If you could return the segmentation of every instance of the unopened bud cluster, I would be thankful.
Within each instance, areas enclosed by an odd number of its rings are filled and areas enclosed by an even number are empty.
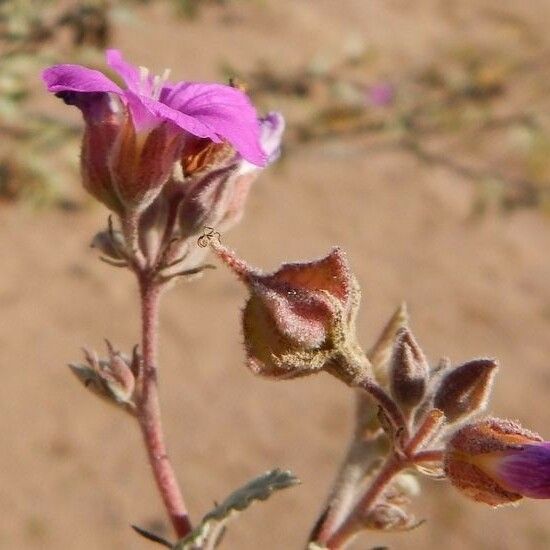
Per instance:
[[[107,340],[108,357],[102,360],[94,351],[84,350],[85,363],[77,363],[69,365],[72,371],[88,390],[110,403],[120,407],[131,413],[135,413],[136,405],[136,389],[141,370],[141,359],[135,349],[131,358],[114,349],[111,343]]]
[[[550,498],[550,445],[518,425],[498,419],[475,420],[486,409],[498,364],[493,358],[478,358],[454,367],[446,357],[432,366],[411,331],[405,307],[399,308],[368,355],[361,350],[355,332],[355,322],[359,304],[360,290],[343,252],[337,248],[323,258],[314,261],[284,264],[275,272],[267,274],[251,267],[219,243],[212,243],[213,250],[246,286],[249,296],[243,311],[242,325],[248,366],[256,374],[277,379],[288,379],[324,371],[369,394],[379,406],[378,420],[397,458],[402,464],[416,465],[419,471],[431,475],[448,477],[452,484],[474,500],[496,505],[515,501],[523,496]],[[356,529],[404,530],[419,524],[402,506],[410,499],[394,485],[374,507],[355,519]],[[528,468],[537,474],[529,483]],[[372,421],[368,429],[373,433]]]

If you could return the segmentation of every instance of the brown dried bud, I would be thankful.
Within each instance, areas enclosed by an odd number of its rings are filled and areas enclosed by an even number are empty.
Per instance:
[[[358,352],[354,334],[354,321],[360,297],[360,292],[343,252],[336,248],[327,256],[319,260],[301,263],[283,264],[280,269],[271,274],[264,274],[250,267],[218,243],[212,243],[212,247],[221,259],[235,272],[248,288],[250,295],[243,313],[243,330],[249,368],[256,374],[281,379],[302,376],[327,368],[333,374],[348,378],[359,373],[340,373],[341,366],[336,364],[341,356]]]
[[[429,366],[423,353],[409,329],[403,328],[398,332],[390,363],[390,387],[391,393],[396,401],[402,408],[411,410],[422,401],[426,392],[429,374]]]
[[[99,359],[96,353],[84,350],[86,364],[69,364],[70,369],[84,385],[88,389],[93,393],[112,404],[119,406],[132,413],[135,409],[135,377],[136,363],[139,359],[136,354],[130,359],[114,349],[108,340],[107,345],[109,356],[107,360]]]
[[[363,518],[363,526],[365,529],[378,530],[390,532],[401,531],[407,531],[418,527],[422,522],[417,520],[411,515],[400,507],[396,505],[388,503],[379,503]]]
[[[187,177],[213,170],[222,166],[227,166],[235,156],[235,149],[227,142],[215,143],[208,139],[204,138],[188,138],[181,154],[181,163],[183,175]]]
[[[550,459],[550,447],[540,436],[513,422],[497,418],[489,418],[465,426],[456,432],[447,445],[445,452],[444,466],[446,475],[454,486],[471,499],[494,506],[498,506],[515,502],[525,496],[536,498],[550,498],[550,477],[548,473],[548,466]]]
[[[492,386],[493,381],[498,365],[494,359],[476,359],[459,366],[444,375],[439,384],[434,397],[434,407],[443,411],[448,422],[455,422],[482,411],[486,406]]]

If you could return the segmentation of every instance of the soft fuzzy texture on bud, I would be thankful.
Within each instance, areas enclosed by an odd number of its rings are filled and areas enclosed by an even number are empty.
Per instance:
[[[517,423],[497,418],[489,418],[464,426],[452,437],[446,448],[444,463],[445,473],[453,485],[471,499],[494,506],[504,505],[517,501],[524,496],[534,498],[550,498],[550,442],[544,442],[539,435],[527,430]]]
[[[403,302],[395,311],[390,319],[385,326],[377,340],[368,353],[368,357],[372,365],[375,377],[380,384],[384,386],[388,386],[388,378],[389,364],[393,351],[395,340],[400,329],[407,327],[409,322],[409,315],[407,309],[406,303]]]
[[[205,140],[185,147],[182,162],[183,173],[188,177],[185,187],[185,193],[179,211],[179,223],[182,236],[187,237],[201,233],[205,226],[216,228],[218,232],[225,232],[234,226],[241,220],[248,195],[252,184],[261,172],[261,168],[250,163],[242,157],[228,144],[213,144]],[[267,156],[267,166],[276,160],[280,153],[281,141],[285,125],[282,115],[274,111],[260,120],[260,143]]]
[[[439,384],[434,397],[434,406],[444,412],[447,422],[455,422],[482,411],[486,407],[498,365],[494,359],[476,359],[459,366],[444,375]]]
[[[420,403],[425,396],[429,375],[429,366],[423,353],[409,329],[401,328],[397,335],[390,363],[390,388],[392,396],[402,408],[410,410]]]
[[[243,330],[248,359],[247,364],[254,373],[268,377],[284,379],[306,375],[330,367],[331,373],[337,375],[334,363],[340,355],[352,352],[355,345],[354,322],[360,296],[359,290],[343,252],[337,248],[324,258],[311,262],[283,264],[280,269],[271,274],[265,274],[250,267],[221,245],[212,243],[212,247],[217,254],[238,276],[248,288],[250,295],[243,312]]]
[[[107,345],[109,356],[107,360],[99,359],[96,353],[84,350],[86,364],[69,364],[70,369],[84,385],[90,391],[108,402],[123,408],[129,412],[133,413],[135,409],[134,393],[135,387],[135,372],[139,359],[136,354],[132,359],[124,356],[113,348],[107,340]]]
[[[128,112],[111,150],[108,161],[113,183],[121,200],[127,209],[137,211],[143,211],[153,202],[168,179],[172,172],[174,162],[177,158],[183,142],[183,138],[170,123],[164,123],[156,127],[144,136],[138,135],[130,113]]]

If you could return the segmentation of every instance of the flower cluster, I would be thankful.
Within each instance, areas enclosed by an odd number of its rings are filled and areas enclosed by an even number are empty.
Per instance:
[[[102,252],[112,261],[131,265],[146,264],[160,271],[170,268],[172,272],[192,272],[200,266],[205,253],[192,244],[207,225],[225,231],[240,220],[251,183],[262,169],[278,158],[284,125],[282,115],[274,112],[260,119],[245,92],[237,87],[219,84],[168,81],[169,72],[153,77],[145,67],[136,67],[126,62],[118,50],[107,50],[107,65],[120,77],[124,85],[120,86],[100,71],[76,65],[64,64],[47,68],[42,75],[48,90],[81,111],[86,125],[82,143],[81,166],[84,186],[89,193],[121,218],[121,234],[111,231],[96,239],[96,244],[103,244]]]
[[[176,545],[138,528],[142,535],[173,548],[217,547],[227,518],[255,498],[266,499],[274,490],[295,484],[295,477],[277,470],[255,480],[215,509],[193,530],[163,440],[157,392],[156,353],[158,307],[161,287],[174,277],[200,274],[208,247],[231,269],[250,292],[241,318],[248,366],[255,374],[281,381],[325,371],[353,388],[358,402],[355,432],[329,500],[310,536],[310,548],[343,548],[351,538],[364,529],[391,531],[412,529],[420,524],[407,509],[418,485],[411,472],[446,478],[468,498],[497,507],[524,498],[550,498],[550,442],[512,422],[496,418],[478,418],[486,408],[498,365],[493,358],[477,358],[454,367],[447,358],[431,365],[412,332],[404,305],[395,312],[373,348],[366,353],[359,344],[355,325],[361,292],[345,255],[338,247],[322,258],[307,262],[287,263],[271,274],[251,267],[213,237],[239,223],[251,185],[261,170],[279,157],[284,120],[278,112],[259,118],[247,95],[238,86],[168,81],[168,73],[153,77],[146,68],[129,65],[115,49],[107,51],[107,64],[124,81],[122,87],[99,71],[75,65],[57,65],[43,71],[48,90],[81,110],[86,124],[82,145],[81,165],[84,188],[118,217],[119,224],[97,234],[92,242],[110,264],[132,268],[140,284],[142,311],[142,345],[129,358],[107,342],[107,359],[85,350],[85,362],[71,365],[72,372],[92,392],[134,416],[140,424],[159,491],[180,541]],[[386,102],[388,91],[380,89],[378,103]]]
[[[308,262],[284,264],[274,273],[266,274],[250,266],[219,243],[212,243],[213,250],[247,287],[250,295],[244,308],[242,323],[248,365],[254,373],[276,379],[289,379],[325,370],[360,391],[356,432],[329,503],[311,536],[312,543],[338,549],[353,535],[364,529],[401,530],[419,525],[404,507],[410,500],[410,490],[403,490],[403,471],[411,468],[428,475],[448,478],[454,487],[474,500],[495,506],[515,501],[523,497],[550,498],[550,444],[517,424],[499,419],[475,420],[486,408],[498,365],[494,359],[478,358],[454,367],[447,358],[432,367],[410,329],[406,311],[402,306],[395,314],[368,355],[360,349],[355,332],[355,319],[359,304],[360,290],[342,251],[336,248],[324,258]],[[378,494],[363,490],[363,477],[375,475],[377,462],[390,447],[386,464],[377,475],[387,488]]]

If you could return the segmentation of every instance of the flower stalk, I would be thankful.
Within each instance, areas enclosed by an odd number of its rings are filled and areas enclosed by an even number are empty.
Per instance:
[[[182,538],[190,532],[192,527],[183,497],[167,452],[162,426],[157,380],[158,319],[162,286],[156,282],[148,271],[138,275],[140,286],[142,325],[142,349],[143,353],[140,386],[137,403],[137,416],[151,468],[160,494],[167,512],[178,538]]]
[[[344,548],[346,543],[356,534],[365,528],[366,520],[392,482],[400,472],[417,464],[423,464],[429,462],[442,462],[443,452],[438,450],[416,451],[430,436],[434,428],[439,422],[442,416],[439,411],[435,410],[428,414],[418,428],[415,434],[410,437],[402,449],[396,447],[388,456],[364,492],[357,500],[355,504],[349,511],[343,521],[332,531],[327,528],[320,531],[317,542],[325,545],[327,549],[334,550]],[[405,528],[413,528],[419,523],[411,523]]]

